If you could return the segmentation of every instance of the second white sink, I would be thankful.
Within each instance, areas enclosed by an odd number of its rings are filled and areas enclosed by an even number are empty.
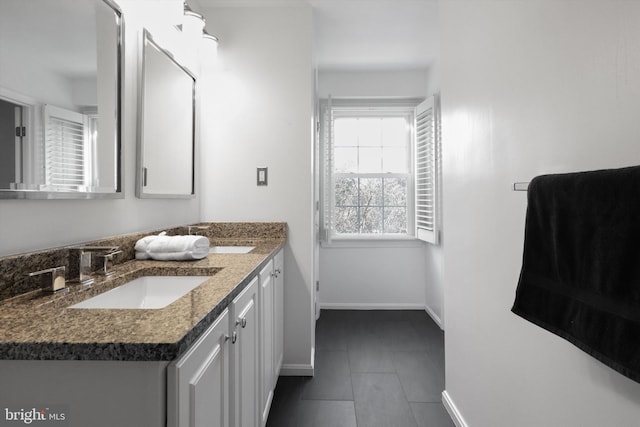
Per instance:
[[[214,246],[210,248],[209,253],[216,254],[242,254],[247,253],[256,248],[253,246]]]
[[[210,276],[143,276],[118,287],[88,299],[69,308],[88,309],[159,309],[165,307],[175,301],[207,280]]]

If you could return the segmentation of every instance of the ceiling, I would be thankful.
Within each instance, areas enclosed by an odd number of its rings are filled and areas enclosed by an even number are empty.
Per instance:
[[[314,52],[318,69],[323,70],[399,70],[428,68],[436,60],[439,50],[438,27],[438,0],[196,0],[201,7],[254,6],[279,6],[306,3],[312,5],[314,20]]]

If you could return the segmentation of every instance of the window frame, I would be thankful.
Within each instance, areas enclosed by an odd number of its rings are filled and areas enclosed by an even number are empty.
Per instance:
[[[334,100],[330,99],[320,101],[323,118],[321,125],[321,170],[324,171],[321,178],[322,191],[323,196],[321,200],[323,207],[321,211],[322,242],[324,246],[366,245],[376,242],[393,245],[404,245],[411,242],[417,241],[415,219],[415,108],[423,99],[385,100]],[[335,119],[344,117],[402,117],[406,120],[409,130],[407,146],[407,173],[402,173],[349,173],[335,172],[333,164],[333,126]],[[335,191],[336,177],[349,176],[359,178],[388,178],[401,177],[407,180],[406,204],[407,220],[407,233],[337,233],[333,223],[336,206],[336,196]]]

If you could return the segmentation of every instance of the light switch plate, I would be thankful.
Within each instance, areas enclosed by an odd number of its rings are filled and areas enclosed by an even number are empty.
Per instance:
[[[269,168],[266,167],[262,168],[257,168],[257,185],[260,186],[267,186],[268,184],[268,169]]]

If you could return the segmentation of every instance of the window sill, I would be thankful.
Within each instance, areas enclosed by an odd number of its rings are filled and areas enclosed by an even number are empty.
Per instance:
[[[321,247],[325,249],[352,248],[414,248],[422,247],[427,244],[413,236],[392,236],[386,237],[378,236],[366,237],[362,236],[360,237],[333,237],[330,242],[321,242]]]

